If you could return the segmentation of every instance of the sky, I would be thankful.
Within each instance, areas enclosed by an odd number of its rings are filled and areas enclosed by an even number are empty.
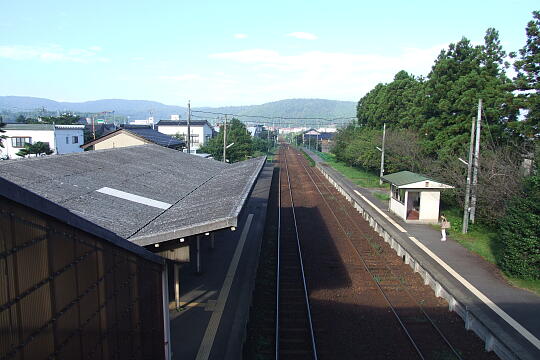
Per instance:
[[[427,75],[440,51],[465,36],[476,44],[481,44],[487,27],[497,28],[505,51],[516,51],[525,45],[525,26],[532,18],[532,11],[540,9],[537,1],[402,1],[318,0],[230,1],[100,0],[86,1],[0,0],[0,95],[31,96],[74,102],[104,99],[152,100],[171,105],[185,106],[190,99],[193,107],[251,105],[291,98],[317,98],[357,101],[378,83],[391,81],[398,71],[404,70],[415,75]]]

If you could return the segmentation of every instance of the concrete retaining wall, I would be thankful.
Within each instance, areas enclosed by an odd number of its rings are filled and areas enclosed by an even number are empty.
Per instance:
[[[520,348],[519,344],[498,324],[492,320],[485,314],[485,310],[482,304],[478,304],[479,300],[467,291],[462,289],[443,272],[430,266],[427,255],[422,253],[402,235],[396,231],[392,225],[382,217],[368,204],[360,198],[340,179],[335,170],[321,165],[321,163],[317,163],[317,167],[333,186],[347,199],[369,224],[396,252],[403,260],[407,264],[424,279],[424,283],[433,289],[436,296],[444,298],[448,302],[450,311],[454,311],[464,320],[466,329],[474,331],[484,342],[486,351],[494,351],[502,360],[527,359],[533,359],[534,355]]]

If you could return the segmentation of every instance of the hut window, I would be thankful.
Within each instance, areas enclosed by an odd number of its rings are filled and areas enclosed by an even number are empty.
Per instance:
[[[392,195],[393,199],[394,199],[403,204],[404,204],[405,194],[405,189],[400,189],[397,187],[393,185],[392,186]]]

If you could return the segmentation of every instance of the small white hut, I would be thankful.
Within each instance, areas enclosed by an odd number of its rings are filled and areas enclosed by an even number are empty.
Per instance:
[[[437,223],[439,218],[440,194],[440,189],[448,189],[454,187],[431,179],[423,175],[407,171],[403,171],[383,176],[382,180],[391,184],[390,195],[390,210],[408,223]]]

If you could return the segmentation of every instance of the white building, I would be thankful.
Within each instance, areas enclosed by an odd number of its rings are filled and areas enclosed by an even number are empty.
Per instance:
[[[205,120],[190,120],[191,152],[195,153],[199,148],[207,143],[209,139],[213,137],[214,132],[212,126]],[[177,134],[182,135],[187,142],[187,120],[160,120],[156,125],[158,131],[164,134],[170,135],[172,136]]]
[[[2,140],[4,147],[0,149],[0,158],[7,158],[11,159],[20,158],[16,154],[23,148],[25,143],[35,144],[37,142],[47,143],[54,154],[64,154],[84,151],[79,146],[84,143],[84,125],[64,125],[42,124],[10,124],[5,124],[3,135],[8,137]]]
[[[389,210],[397,215],[407,223],[430,223],[434,224],[438,222],[439,215],[440,193],[441,189],[448,189],[453,188],[452,186],[433,180],[422,175],[406,171],[402,171],[395,173],[383,176],[382,180],[391,184]]]
[[[129,121],[129,125],[148,125],[153,127],[151,128],[154,128],[155,122],[155,118],[152,116],[151,116],[146,119],[142,119],[134,120]]]

